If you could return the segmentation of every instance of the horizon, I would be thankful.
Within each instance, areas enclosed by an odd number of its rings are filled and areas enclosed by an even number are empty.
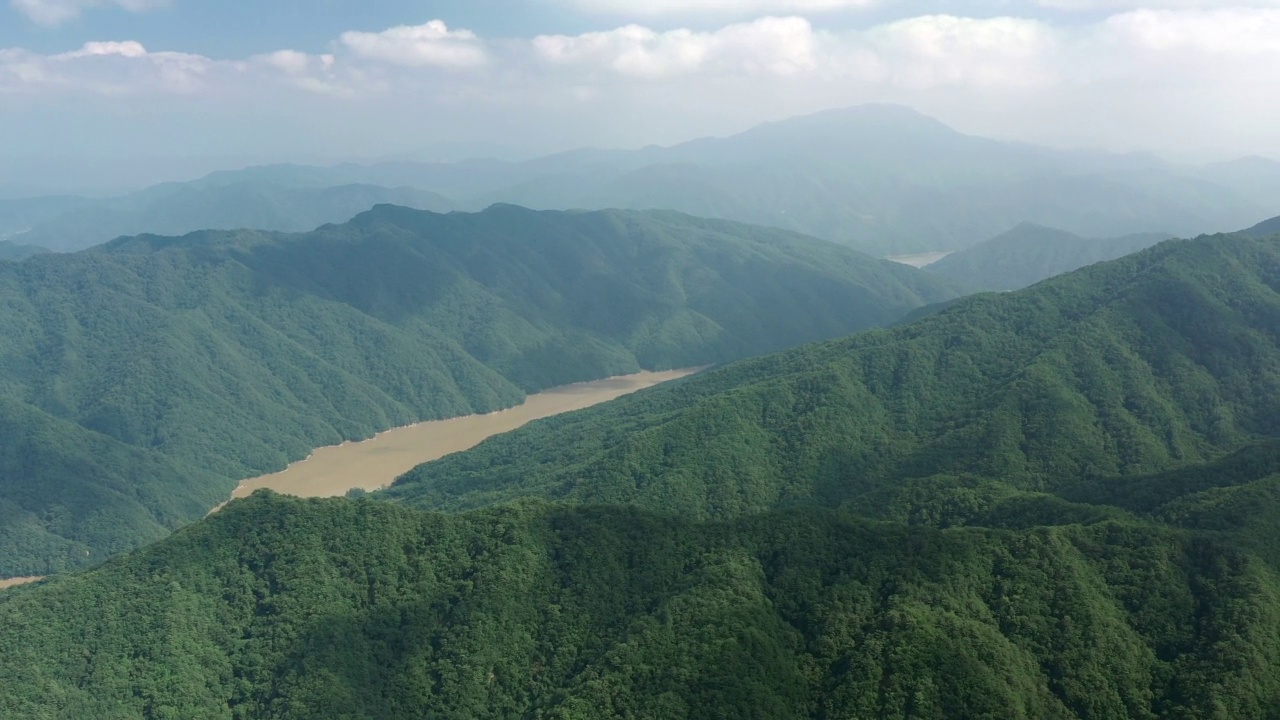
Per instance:
[[[0,14],[0,196],[26,189],[110,191],[202,176],[216,170],[280,163],[315,164],[480,157],[531,158],[580,148],[631,149],[735,134],[760,124],[834,108],[887,103],[906,105],[965,134],[1066,150],[1152,154],[1175,163],[1226,161],[1249,156],[1280,158],[1280,104],[1267,89],[1280,85],[1280,10],[1269,0],[1224,4],[1208,0],[1107,2],[1073,0],[892,3],[869,0],[771,0],[638,3],[625,0],[533,0],[511,6],[492,1],[415,4],[406,0],[289,2],[265,8],[250,3],[203,0],[10,0]]]
[[[397,163],[424,164],[455,164],[480,161],[517,163],[584,151],[613,152],[634,152],[649,149],[668,149],[696,142],[731,138],[759,128],[826,114],[871,109],[904,109],[925,118],[938,121],[954,132],[971,137],[984,137],[973,133],[966,133],[937,118],[908,105],[896,103],[865,103],[854,105],[825,108],[809,113],[761,122],[731,133],[690,137],[670,143],[623,146],[579,145],[539,153],[521,152],[510,146],[480,143],[439,143],[434,150],[429,148],[397,154],[374,156],[323,157],[319,156],[255,160],[237,156],[185,157],[148,157],[132,158],[139,164],[133,182],[101,187],[65,185],[32,192],[12,191],[0,176],[0,200],[16,200],[59,195],[79,195],[105,198],[123,195],[166,184],[191,182],[222,173],[274,167],[312,167],[331,168],[345,166],[371,167]],[[1202,167],[1218,164],[1256,160],[1280,163],[1280,159],[1254,154],[1222,157],[1198,161],[1174,158],[1149,150],[1114,150],[1092,147],[1057,147],[1001,138],[984,138],[1006,143],[1034,146],[1065,153],[1100,154],[1116,156],[1149,156],[1173,166]],[[73,158],[27,157],[0,157],[0,161],[26,163],[30,165],[75,162]],[[106,165],[118,173],[122,161],[96,158],[80,158],[81,163]]]

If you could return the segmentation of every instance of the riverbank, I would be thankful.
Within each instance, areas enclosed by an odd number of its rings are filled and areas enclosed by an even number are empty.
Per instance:
[[[646,372],[553,388],[528,397],[522,405],[497,412],[424,422],[385,431],[367,440],[319,448],[306,459],[292,464],[283,471],[242,481],[233,493],[232,498],[245,497],[262,488],[300,497],[339,497],[354,489],[369,491],[380,489],[418,465],[473,447],[491,436],[516,429],[535,420],[589,407],[650,387],[694,374],[701,367],[660,372]]]

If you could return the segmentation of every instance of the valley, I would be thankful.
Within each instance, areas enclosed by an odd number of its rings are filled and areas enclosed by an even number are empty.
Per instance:
[[[348,720],[418,718],[521,720],[1280,720],[1280,164],[1280,51],[1276,3],[1001,3],[978,12],[856,0],[652,3],[611,0],[487,3],[294,3],[110,0],[11,0],[0,8],[0,99],[0,209],[0,720]]]
[[[353,489],[375,491],[388,485],[396,478],[420,464],[471,448],[489,437],[516,429],[532,421],[590,407],[642,389],[691,375],[701,368],[691,368],[657,372],[644,372],[552,388],[529,396],[521,405],[493,412],[419,423],[382,432],[368,440],[318,448],[306,459],[290,465],[286,470],[242,481],[233,494],[233,498],[242,498],[264,488],[283,494],[301,497],[337,497]]]

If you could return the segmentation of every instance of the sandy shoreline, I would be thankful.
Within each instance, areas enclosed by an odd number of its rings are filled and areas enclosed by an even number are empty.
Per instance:
[[[352,441],[316,449],[306,459],[293,463],[283,471],[242,481],[233,493],[232,498],[244,497],[261,488],[269,488],[280,493],[303,497],[338,497],[355,488],[371,491],[384,487],[396,478],[420,464],[473,447],[489,437],[518,428],[534,420],[588,407],[646,388],[693,374],[699,369],[646,372],[553,388],[528,397],[523,405],[490,413],[424,422],[389,430],[363,441]]]

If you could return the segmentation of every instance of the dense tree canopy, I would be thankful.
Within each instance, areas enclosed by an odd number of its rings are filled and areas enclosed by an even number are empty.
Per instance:
[[[29,718],[356,718],[379,717],[618,718],[1011,718],[1280,719],[1280,265],[1280,241],[1220,236],[1168,243],[1016,292],[969,297],[914,323],[737,363],[592,410],[543,421],[413,472],[391,490],[354,499],[298,500],[263,492],[102,568],[0,593],[0,714]]]
[[[1020,292],[969,297],[917,322],[740,363],[590,411],[543,421],[409,473],[390,489],[391,496],[428,508],[465,509],[523,496],[636,505],[659,511],[721,518],[799,504],[854,505],[872,512],[935,476],[975,475],[1021,490],[1050,490],[1079,478],[1149,473],[1217,457],[1260,437],[1280,435],[1280,241],[1221,236],[1190,241],[1172,241],[1129,257],[1068,274]]]
[[[480,214],[437,214],[384,205],[349,222],[294,236],[247,231],[122,238],[89,251],[0,265],[0,546],[0,577],[48,573],[100,560],[200,516],[228,494],[237,479],[279,469],[316,448],[411,422],[488,411],[516,404],[531,390],[630,372],[718,363],[893,321],[911,308],[953,295],[949,283],[827,243],[783,232],[658,212],[542,213],[502,205]]]

